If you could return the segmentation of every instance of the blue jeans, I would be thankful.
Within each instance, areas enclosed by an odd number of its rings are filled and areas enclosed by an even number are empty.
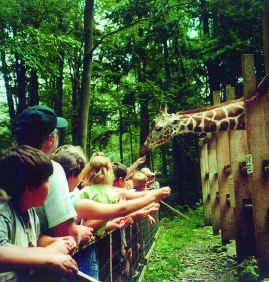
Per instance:
[[[90,247],[82,251],[76,258],[79,270],[88,275],[98,280],[99,280],[99,268],[97,259],[96,255],[96,251],[94,247]]]

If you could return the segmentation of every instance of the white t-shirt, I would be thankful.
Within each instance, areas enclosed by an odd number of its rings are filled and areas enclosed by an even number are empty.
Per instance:
[[[68,182],[67,182],[65,173],[62,167],[58,162],[52,161],[53,167],[53,173],[49,179],[50,187],[48,195],[43,207],[39,208],[36,208],[40,221],[41,227],[41,231],[44,233],[50,229],[64,222],[77,216],[76,212],[71,202],[69,194]]]

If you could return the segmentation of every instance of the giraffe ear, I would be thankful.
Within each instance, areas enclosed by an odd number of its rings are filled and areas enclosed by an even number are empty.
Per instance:
[[[168,110],[168,107],[165,105],[161,105],[160,108],[160,114],[164,115],[167,114]]]

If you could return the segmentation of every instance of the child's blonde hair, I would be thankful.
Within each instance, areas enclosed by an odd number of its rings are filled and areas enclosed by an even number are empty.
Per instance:
[[[138,190],[144,190],[146,187],[148,179],[146,175],[140,172],[137,172],[133,174],[132,179],[133,183],[133,187]]]
[[[113,186],[114,177],[111,160],[105,156],[93,156],[90,161],[86,166],[83,173],[83,184],[88,185],[96,184],[109,185]]]

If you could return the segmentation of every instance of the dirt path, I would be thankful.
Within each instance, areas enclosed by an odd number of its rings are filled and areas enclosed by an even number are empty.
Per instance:
[[[176,281],[189,282],[238,282],[237,271],[237,263],[235,259],[235,245],[231,244],[225,247],[221,246],[221,240],[220,236],[212,236],[212,227],[202,227],[198,228],[189,221],[177,219],[162,221],[162,228],[149,264],[148,263],[146,274],[143,281],[150,282],[172,282]]]
[[[224,282],[233,282],[238,281],[237,274],[237,264],[234,256],[235,252],[234,245],[232,244],[226,247],[221,247],[220,242],[220,236],[212,237],[212,228],[208,227],[203,228],[193,230],[195,241],[188,244],[178,253],[180,263],[182,264],[184,271],[180,273],[174,281],[191,282],[191,281]]]

